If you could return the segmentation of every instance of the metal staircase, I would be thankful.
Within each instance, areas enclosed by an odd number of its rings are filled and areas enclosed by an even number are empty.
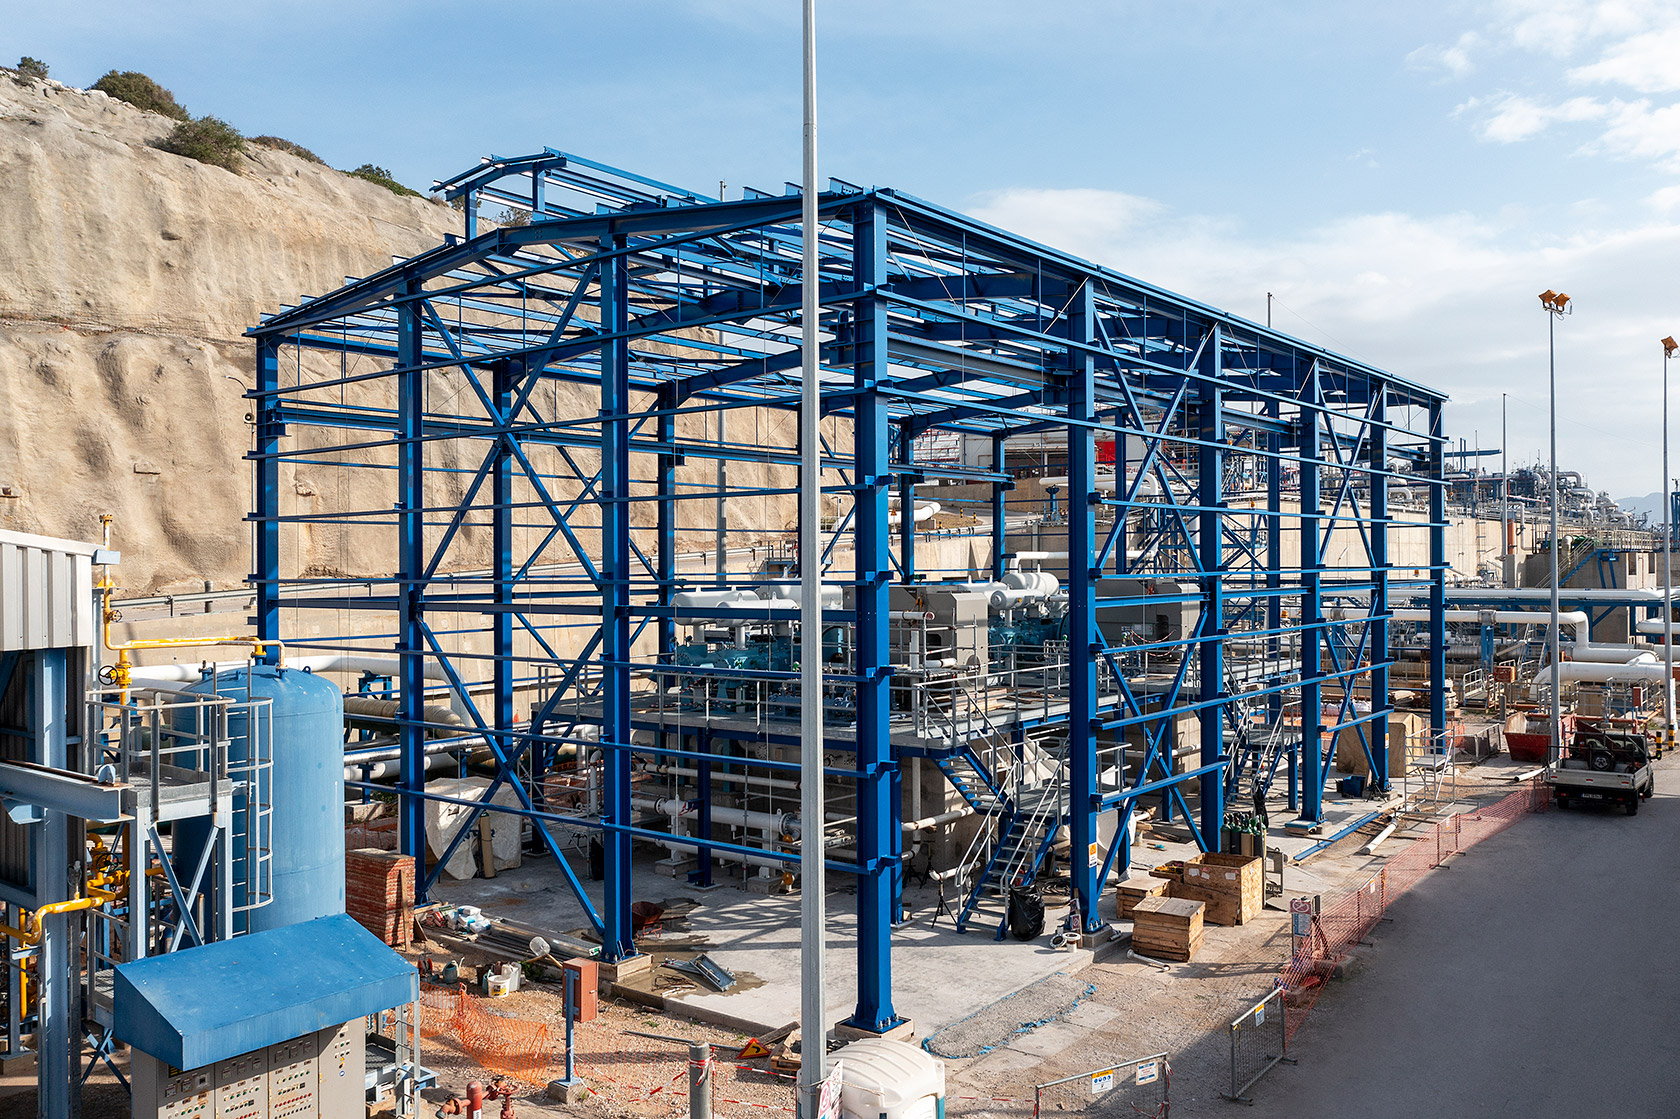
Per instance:
[[[977,786],[972,779],[983,779],[985,771],[974,754],[966,749],[936,762],[961,795],[981,817],[981,826],[958,864],[955,880],[968,893],[956,915],[957,928],[964,931],[983,900],[996,891],[1005,898],[1005,912],[997,933],[1001,938],[1007,923],[1007,897],[1010,891],[1031,886],[1050,848],[1064,816],[1066,767],[1064,753],[1028,738],[996,779]]]

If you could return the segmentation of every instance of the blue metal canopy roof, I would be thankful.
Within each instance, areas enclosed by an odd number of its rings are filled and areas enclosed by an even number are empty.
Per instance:
[[[140,1050],[181,1070],[196,1068],[415,1000],[418,982],[415,967],[345,914],[340,914],[124,964],[115,968],[115,1036]]]

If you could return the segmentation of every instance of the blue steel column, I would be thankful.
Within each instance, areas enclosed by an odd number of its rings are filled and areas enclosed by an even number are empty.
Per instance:
[[[1301,408],[1300,425],[1300,594],[1301,763],[1302,819],[1317,823],[1322,817],[1323,782],[1322,761],[1321,633],[1322,623],[1319,505],[1320,500],[1319,443],[1321,417],[1316,404],[1318,371],[1313,369]]]
[[[1087,349],[1069,351],[1067,440],[1069,469],[1067,520],[1068,582],[1069,721],[1068,728],[1070,868],[1073,892],[1085,932],[1093,932],[1104,926],[1098,914],[1100,860],[1091,855],[1100,803],[1096,788],[1097,656],[1095,594],[1100,570],[1095,570],[1095,431],[1094,355]],[[1093,284],[1084,279],[1068,305],[1069,340],[1089,347],[1094,344],[1095,312]],[[1114,842],[1124,842],[1124,835],[1118,832]]]
[[[1199,371],[1205,376],[1197,384],[1200,444],[1198,448],[1199,566],[1203,572],[1202,639],[1199,644],[1200,702],[1204,705],[1224,700],[1224,649],[1223,554],[1224,514],[1223,477],[1225,431],[1222,388],[1218,379],[1222,374],[1222,331],[1215,325],[1205,345]],[[1208,774],[1198,780],[1202,840],[1209,851],[1221,849],[1224,813],[1224,784],[1222,775]],[[1201,767],[1217,764],[1224,756],[1224,701],[1217,706],[1202,706],[1198,712]]]
[[[1269,593],[1266,600],[1265,625],[1271,636],[1267,640],[1268,657],[1272,664],[1281,671],[1282,638],[1279,633],[1283,627],[1282,574],[1283,567],[1282,526],[1283,439],[1277,432],[1268,432],[1264,438],[1267,457],[1267,514],[1265,522],[1266,548],[1266,567],[1265,584]],[[1287,754],[1288,810],[1295,811],[1300,807],[1297,762],[1298,750],[1291,748]],[[1282,718],[1283,693],[1275,691],[1268,698],[1269,723],[1276,727]],[[1275,421],[1281,417],[1281,404],[1274,399],[1264,405],[1264,414]],[[1281,684],[1281,679],[1268,680],[1268,686],[1275,688]]]
[[[899,825],[890,772],[887,588],[889,573],[887,401],[878,381],[887,375],[888,314],[873,295],[864,295],[855,304],[854,422],[856,567],[855,603],[857,700],[856,747],[858,838],[858,1003],[849,1024],[872,1032],[883,1032],[901,1021],[893,1009],[891,976],[892,868],[888,865]],[[860,211],[854,225],[854,272],[858,286],[867,292],[886,276],[887,223],[885,214],[872,206]],[[821,832],[807,821],[805,835]],[[806,774],[804,780],[821,779],[820,775]]]
[[[1388,663],[1390,658],[1388,527],[1389,521],[1386,469],[1387,456],[1386,387],[1379,383],[1370,389],[1374,395],[1369,444],[1369,463],[1372,470],[1370,507],[1371,565],[1373,569],[1372,620],[1368,644],[1372,666],[1370,689],[1373,718],[1369,733],[1372,758],[1377,768],[1372,777],[1384,792],[1389,788],[1388,731],[1390,700]]]
[[[1429,405],[1429,431],[1430,525],[1429,532],[1430,582],[1429,606],[1430,614],[1431,730],[1436,742],[1446,732],[1446,668],[1445,657],[1446,639],[1444,590],[1447,564],[1445,542],[1446,513],[1445,504],[1445,451],[1442,402],[1437,400]]]
[[[398,428],[397,513],[399,538],[398,565],[400,615],[398,619],[399,693],[399,841],[402,852],[414,857],[417,868],[425,866],[425,729],[420,725],[424,717],[423,613],[425,479],[424,454],[425,372],[417,368],[422,362],[422,323],[419,301],[408,298],[399,309],[397,393]],[[423,900],[425,875],[416,875],[417,901]],[[404,294],[418,295],[417,286],[410,285]]]
[[[992,535],[991,577],[993,581],[1001,581],[1006,571],[1006,556],[1007,540],[1005,495],[1013,484],[1005,478],[992,482],[991,499]],[[993,471],[1000,475],[1005,474],[1006,450],[1006,437],[1000,434],[992,436],[992,455]]]
[[[601,487],[603,724],[601,737],[604,753],[605,860],[603,960],[612,963],[637,953],[631,939],[631,837],[625,829],[633,824],[631,809],[630,705],[631,701],[629,586],[630,575],[629,466],[630,413],[628,327],[628,258],[620,252],[601,268],[600,280],[601,329],[620,336],[602,346],[602,483]],[[623,236],[602,243],[603,251],[623,250]]]
[[[278,388],[278,341],[265,337],[256,343],[256,376],[254,410],[256,417],[254,477],[256,498],[254,511],[252,580],[255,597],[255,613],[251,621],[259,638],[276,640],[280,639],[279,624],[279,465],[277,455],[283,428],[278,420],[279,400],[274,394]],[[271,662],[278,657],[278,650],[272,650],[266,658]]]
[[[508,734],[515,722],[514,699],[515,665],[513,659],[513,515],[512,434],[503,434],[497,440],[492,480],[492,566],[493,594],[498,608],[492,618],[493,649],[494,729],[500,736],[498,743],[505,753],[511,749],[514,740]],[[492,369],[494,400],[504,426],[512,423],[514,376],[509,366],[498,362]],[[517,826],[518,817],[506,817],[504,826]],[[533,821],[533,828],[544,828],[542,821]]]
[[[897,480],[899,515],[899,557],[902,582],[908,584],[916,582],[914,501],[915,497],[915,478],[912,460],[912,439],[908,428],[901,425],[899,430],[902,464]]]

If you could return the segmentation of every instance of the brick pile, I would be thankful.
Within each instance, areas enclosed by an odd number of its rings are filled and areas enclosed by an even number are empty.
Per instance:
[[[412,944],[415,881],[413,858],[396,852],[373,849],[353,849],[346,852],[346,909],[349,915],[389,945],[404,950]]]

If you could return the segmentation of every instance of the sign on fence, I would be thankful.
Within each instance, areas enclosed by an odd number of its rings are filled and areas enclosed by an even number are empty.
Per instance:
[[[1093,1096],[1105,1094],[1113,1089],[1115,1082],[1115,1069],[1108,1069],[1091,1074],[1091,1092]]]

